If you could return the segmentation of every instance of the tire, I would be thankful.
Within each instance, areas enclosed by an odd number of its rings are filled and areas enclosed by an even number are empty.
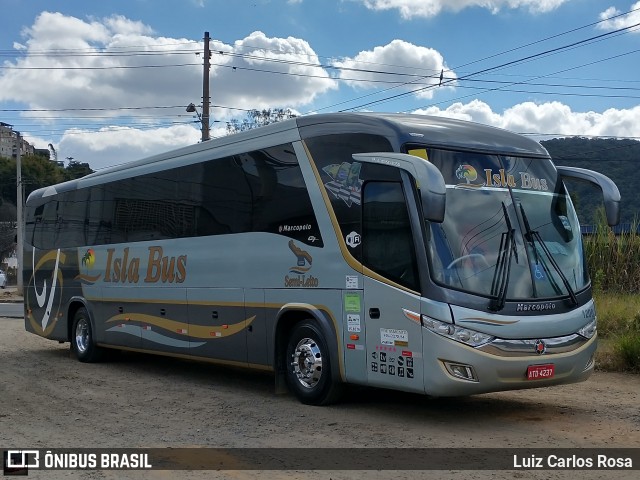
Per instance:
[[[332,373],[331,360],[327,343],[323,334],[315,322],[307,320],[296,325],[292,331],[287,346],[286,355],[287,373],[286,378],[290,389],[301,403],[311,405],[326,405],[336,401],[341,394],[342,384],[337,382]]]
[[[86,309],[82,306],[74,315],[71,333],[71,350],[79,361],[85,363],[90,363],[99,361],[102,357],[104,352],[102,348],[98,347],[95,343],[90,317]]]

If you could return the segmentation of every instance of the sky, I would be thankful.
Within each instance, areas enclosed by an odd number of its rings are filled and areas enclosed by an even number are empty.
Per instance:
[[[173,0],[0,0],[0,121],[11,125],[37,148],[54,147],[59,161],[88,163],[95,171],[200,141],[200,117],[185,110],[191,102],[202,112],[204,32],[210,32],[210,51],[211,137],[226,136],[228,121],[245,119],[250,109],[288,109],[298,115],[346,111],[402,112],[453,117],[487,124],[544,139],[562,136],[599,136],[640,139],[640,1],[628,0]]]

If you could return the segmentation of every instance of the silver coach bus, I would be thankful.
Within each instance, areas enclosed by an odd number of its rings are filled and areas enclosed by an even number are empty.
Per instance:
[[[596,316],[577,217],[562,179],[568,177],[593,183],[601,188],[609,224],[618,223],[619,190],[607,177],[592,171],[555,166],[540,143],[503,130],[449,119],[412,115],[343,113],[301,117],[128,163],[31,193],[25,205],[25,329],[50,339],[67,342],[80,362],[98,361],[107,348],[139,351],[274,371],[278,393],[288,388],[304,403],[325,404],[336,400],[343,384],[351,383],[448,397],[584,381],[593,371],[596,346]]]

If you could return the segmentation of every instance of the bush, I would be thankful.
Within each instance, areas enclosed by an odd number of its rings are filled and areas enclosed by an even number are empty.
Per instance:
[[[629,332],[621,335],[617,340],[615,349],[617,353],[623,361],[625,369],[636,372],[640,372],[640,332]]]
[[[618,293],[640,293],[640,236],[637,232],[638,222],[633,222],[629,231],[616,234],[602,221],[596,227],[595,234],[584,237],[584,248],[589,270],[595,291],[603,291]]]

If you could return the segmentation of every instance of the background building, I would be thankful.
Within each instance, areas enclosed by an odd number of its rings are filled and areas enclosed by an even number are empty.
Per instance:
[[[14,150],[15,142],[19,132],[13,130],[12,125],[0,121],[0,157],[12,158],[14,155]],[[30,144],[21,138],[20,146],[21,150],[21,155],[33,155],[35,152],[34,146]]]

